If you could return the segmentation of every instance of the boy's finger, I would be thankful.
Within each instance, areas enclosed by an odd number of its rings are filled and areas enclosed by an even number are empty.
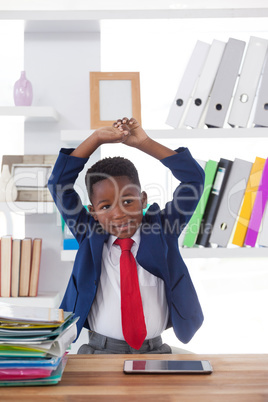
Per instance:
[[[119,129],[123,129],[121,130],[129,132],[129,128],[128,128],[127,124],[121,124],[119,128]]]
[[[124,124],[128,124],[129,123],[129,119],[127,117],[123,117],[122,122]]]
[[[136,119],[132,117],[129,122],[130,125],[137,123]]]

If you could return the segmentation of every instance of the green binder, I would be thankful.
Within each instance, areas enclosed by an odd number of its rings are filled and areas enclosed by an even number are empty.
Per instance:
[[[218,162],[211,160],[209,160],[206,164],[204,171],[205,171],[205,178],[204,189],[203,193],[195,210],[187,226],[185,235],[183,243],[183,247],[193,247],[195,243],[198,234],[202,219],[206,206],[209,196],[214,180],[217,169]]]

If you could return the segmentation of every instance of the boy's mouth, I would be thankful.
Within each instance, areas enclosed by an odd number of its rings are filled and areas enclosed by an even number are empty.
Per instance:
[[[127,231],[131,229],[133,229],[134,225],[133,226],[133,221],[128,221],[130,222],[123,223],[119,225],[113,225],[113,227],[114,227],[116,231],[123,232]]]

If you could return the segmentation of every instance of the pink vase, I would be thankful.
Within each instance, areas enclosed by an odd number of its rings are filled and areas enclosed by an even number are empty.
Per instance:
[[[14,86],[14,90],[13,94],[14,98],[14,102],[16,106],[31,106],[32,102],[33,94],[31,81],[27,80],[25,71],[21,71],[21,75],[19,80],[15,82]]]

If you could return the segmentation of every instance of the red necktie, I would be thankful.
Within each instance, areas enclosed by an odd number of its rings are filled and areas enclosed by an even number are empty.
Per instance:
[[[126,341],[133,348],[139,350],[145,338],[147,333],[143,310],[142,301],[140,293],[137,270],[136,262],[131,250],[133,242],[132,238],[126,238],[124,239],[117,239],[114,243],[119,245],[121,249],[120,266],[120,277],[121,299],[121,306],[122,328],[123,334]]]

